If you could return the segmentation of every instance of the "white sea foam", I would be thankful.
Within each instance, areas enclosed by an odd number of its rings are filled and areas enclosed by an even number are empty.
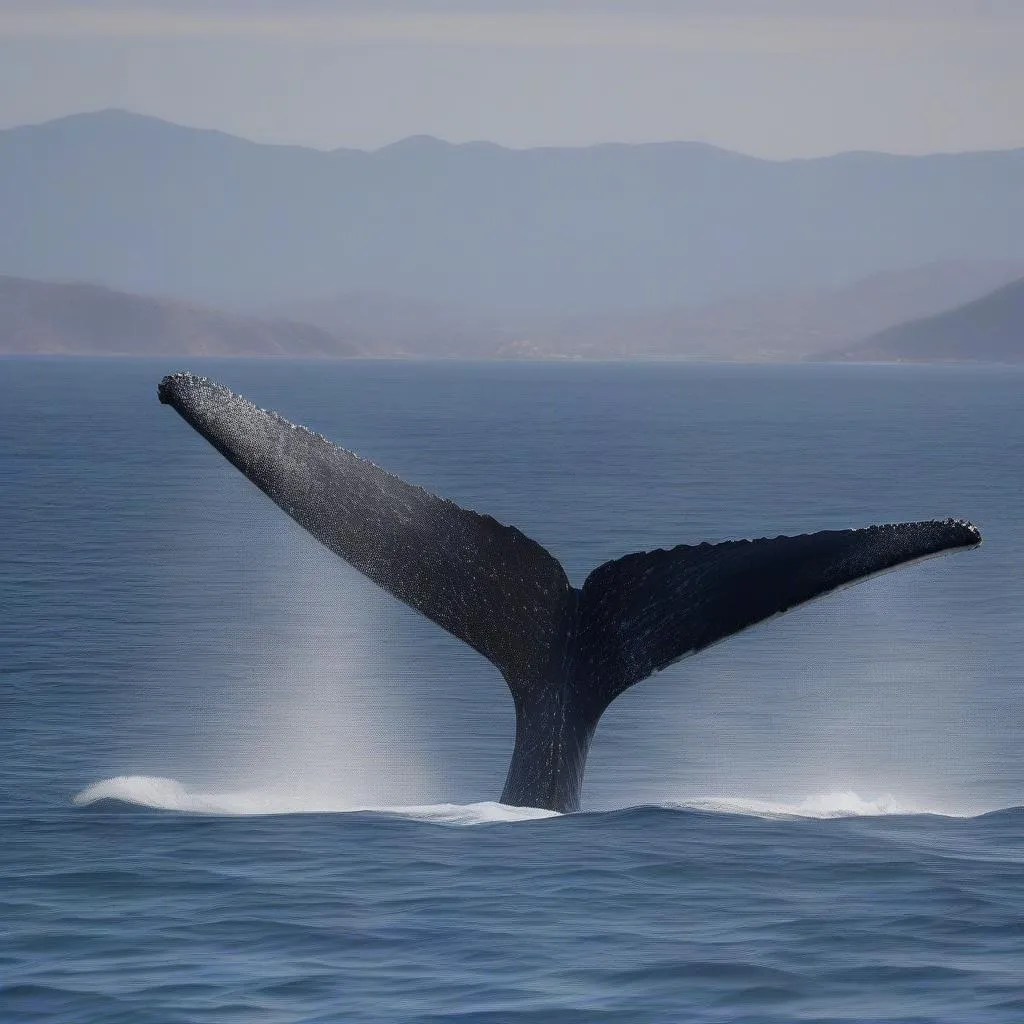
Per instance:
[[[528,821],[560,816],[558,812],[539,808],[510,806],[496,802],[481,802],[470,804],[442,804],[413,807],[402,807],[369,809],[383,813],[444,824],[469,825],[493,822],[511,822]]]
[[[770,818],[786,818],[795,817],[820,819],[914,814],[938,814],[954,817],[966,816],[930,807],[918,806],[904,802],[888,794],[867,800],[851,790],[814,795],[796,802],[782,802],[734,797],[702,797],[665,803],[665,807]]]
[[[95,783],[75,795],[74,804],[85,806],[107,800],[156,809],[217,814],[266,814],[284,810],[302,810],[307,808],[282,808],[274,794],[257,791],[241,791],[218,793],[192,791],[174,779],[149,776],[119,776]]]
[[[326,798],[321,794],[290,790],[260,789],[220,792],[194,791],[174,779],[146,776],[120,776],[95,783],[75,795],[73,802],[81,807],[107,800],[156,809],[218,815],[255,815],[309,813],[345,813],[370,812],[443,824],[464,825],[531,820],[555,816],[557,812],[535,808],[514,807],[494,802],[463,804],[445,803],[415,806],[354,806]]]
[[[174,779],[150,776],[119,776],[95,783],[74,796],[73,803],[84,806],[107,800],[155,809],[217,815],[260,815],[310,813],[372,813],[451,825],[471,825],[495,822],[516,822],[556,816],[558,812],[538,808],[516,807],[492,801],[466,804],[449,803],[386,806],[347,802],[325,796],[322,790],[256,789],[215,792],[192,789]],[[660,803],[664,809],[689,810],[775,819],[790,818],[813,818],[820,819],[919,814],[933,814],[951,817],[969,817],[967,813],[909,803],[887,795],[867,800],[851,790],[814,795],[799,801],[786,802],[736,797],[697,797]]]

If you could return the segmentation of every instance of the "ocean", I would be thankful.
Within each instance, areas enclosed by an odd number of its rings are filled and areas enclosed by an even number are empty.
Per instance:
[[[1017,1024],[1024,1020],[1024,633],[1024,371],[997,367],[2,359],[0,379],[0,1022],[74,1024],[333,1024],[337,1022],[605,1022]],[[155,397],[159,378],[181,368],[203,373],[429,489],[518,527],[556,554],[577,586],[598,563],[638,549],[949,516],[971,518],[983,532],[983,547],[916,564],[847,589],[741,634],[632,688],[604,715],[592,748],[580,814],[560,815],[497,804],[513,744],[513,704],[498,671],[476,654],[377,589],[306,535]]]

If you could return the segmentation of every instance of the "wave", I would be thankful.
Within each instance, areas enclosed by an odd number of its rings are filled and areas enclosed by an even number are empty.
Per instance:
[[[321,797],[281,790],[244,790],[219,793],[194,791],[174,779],[148,776],[121,776],[94,783],[74,796],[73,801],[78,807],[113,802],[161,810],[218,815],[241,815],[246,816],[301,813],[371,813],[443,824],[464,825],[531,820],[557,816],[557,812],[538,808],[515,807],[495,802],[464,804],[445,803],[417,806],[345,806]]]
[[[110,802],[161,810],[217,815],[248,816],[305,813],[369,813],[451,825],[471,825],[498,822],[519,822],[558,816],[557,812],[538,808],[515,807],[492,801],[466,804],[446,803],[411,806],[347,806],[323,797],[294,791],[259,789],[218,792],[194,791],[175,779],[149,776],[121,776],[94,783],[74,796],[73,802],[80,807]],[[973,815],[908,804],[889,795],[867,800],[851,790],[810,796],[796,803],[734,797],[698,797],[656,803],[660,809],[746,816],[770,819],[803,818],[823,819],[922,814],[961,818]]]
[[[947,817],[970,817],[971,815],[904,803],[890,794],[867,800],[851,790],[810,796],[798,802],[783,802],[735,797],[701,797],[658,804],[665,808],[750,816],[773,819],[790,818],[807,818],[822,819],[903,815],[937,815]]]

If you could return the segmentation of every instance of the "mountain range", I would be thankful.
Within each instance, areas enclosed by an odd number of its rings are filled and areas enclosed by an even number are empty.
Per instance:
[[[1024,262],[1024,150],[921,156],[851,153],[817,159],[767,161],[691,142],[513,150],[486,143],[456,145],[418,136],[375,151],[323,151],[253,143],[214,131],[192,129],[121,111],[105,111],[0,131],[0,273],[26,278],[81,281],[240,311],[295,304],[341,293],[402,296],[406,301],[440,303],[498,319],[622,315],[707,304],[733,297],[840,289],[874,275],[933,263]]]
[[[0,277],[0,354],[288,356],[334,358],[359,354],[380,357],[683,359],[750,361],[790,361],[802,359],[912,361],[1024,361],[1024,277],[950,310],[948,304],[1004,280],[1011,268],[1005,265],[938,265],[910,273],[878,275],[847,289],[752,299],[634,316],[551,319],[515,324],[471,316],[439,305],[378,295],[352,295],[310,305],[299,319],[234,315],[170,300],[118,292],[96,285],[55,283]],[[863,337],[879,324],[886,329]],[[920,317],[936,308],[944,312]]]

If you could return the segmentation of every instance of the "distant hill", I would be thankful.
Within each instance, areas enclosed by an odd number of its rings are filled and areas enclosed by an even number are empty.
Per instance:
[[[282,320],[271,321],[231,315],[171,301],[118,292],[91,284],[62,284],[0,276],[0,354],[149,355],[214,355],[261,356],[284,355],[329,357],[355,355],[355,347],[314,326]]]
[[[928,362],[979,362],[1024,363],[1024,277],[978,299],[943,313],[897,325],[853,345],[826,354],[824,358],[840,360]]]
[[[343,292],[404,295],[503,317],[616,313],[711,303],[731,296],[840,288],[873,274],[944,261],[1024,261],[1024,150],[913,157],[859,152],[812,160],[767,161],[687,142],[514,150],[484,143],[457,145],[416,137],[372,152],[268,146],[118,111],[105,111],[0,132],[0,273],[48,280],[90,280],[120,289],[239,309]]]

